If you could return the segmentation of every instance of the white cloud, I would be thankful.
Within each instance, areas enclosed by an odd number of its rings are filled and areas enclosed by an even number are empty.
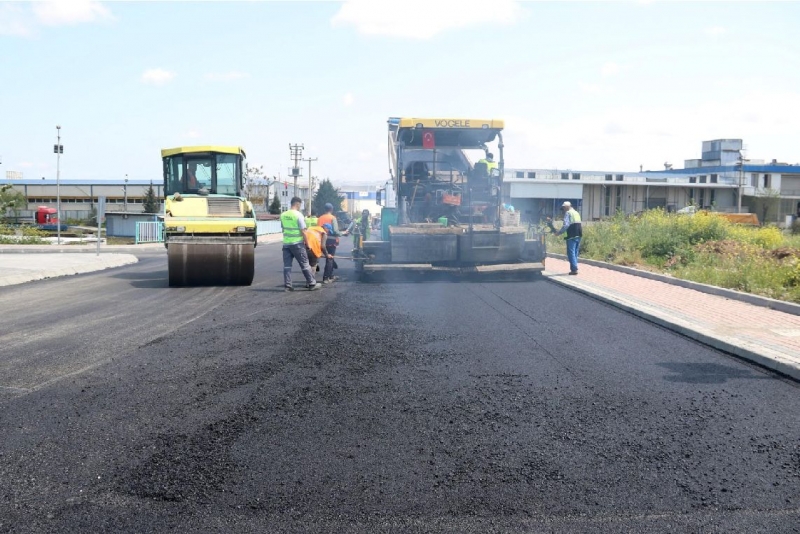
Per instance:
[[[726,29],[723,27],[718,26],[714,26],[705,29],[705,33],[710,36],[715,37],[722,36],[725,32],[726,34]]]
[[[62,0],[54,1],[23,3],[0,3],[0,35],[19,36],[24,37],[33,35],[39,26],[58,26],[114,20],[114,17],[110,10],[99,2],[84,0]]]
[[[109,9],[102,5],[100,2],[88,0],[62,0],[58,1],[36,2],[33,7],[33,11],[38,21],[42,24],[49,26],[54,26],[74,24],[107,20],[113,20],[114,18]]]
[[[516,0],[495,0],[489,7],[484,0],[414,0],[383,2],[372,0],[346,0],[331,21],[332,26],[354,26],[358,32],[367,35],[380,35],[405,38],[428,39],[448,30],[464,28],[477,25],[489,26],[500,24],[512,24],[522,16],[523,10]]]
[[[195,130],[191,130],[186,133],[186,136],[192,139],[197,139],[201,137],[201,133],[199,131]]]
[[[344,105],[349,107],[350,106],[354,103],[354,95],[349,92],[343,96],[343,103]]]
[[[236,71],[227,71],[229,72],[217,73],[208,73],[203,77],[209,81],[231,81],[249,78],[250,74],[246,72]]]
[[[159,68],[147,70],[143,73],[141,79],[143,83],[155,85],[163,85],[171,81],[177,75],[173,72]]]
[[[614,62],[606,62],[601,69],[601,73],[603,77],[608,77],[613,76],[620,73],[622,69],[620,65]]]

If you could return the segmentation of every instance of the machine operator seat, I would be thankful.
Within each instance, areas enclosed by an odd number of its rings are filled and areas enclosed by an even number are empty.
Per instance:
[[[415,161],[408,165],[406,171],[407,181],[412,181],[427,180],[430,176],[426,163],[422,161]]]
[[[488,173],[488,165],[484,162],[476,162],[473,168],[473,177],[479,179],[481,178],[488,179],[489,174]]]

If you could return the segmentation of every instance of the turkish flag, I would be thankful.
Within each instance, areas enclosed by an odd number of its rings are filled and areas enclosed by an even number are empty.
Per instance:
[[[422,134],[422,142],[423,148],[428,149],[435,149],[435,139],[434,132],[429,130],[424,130]]]

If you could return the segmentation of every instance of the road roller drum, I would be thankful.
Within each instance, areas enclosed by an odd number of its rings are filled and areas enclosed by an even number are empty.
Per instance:
[[[168,248],[168,262],[169,284],[172,287],[222,285],[251,285],[254,277],[254,246],[252,240],[246,239],[241,242],[204,240],[200,242],[180,242],[170,241]]]

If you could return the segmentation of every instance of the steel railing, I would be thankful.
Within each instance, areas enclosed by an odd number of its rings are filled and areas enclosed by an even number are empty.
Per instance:
[[[164,223],[160,221],[154,222],[136,222],[135,241],[136,244],[147,243],[159,243],[164,241]],[[257,235],[263,235],[278,234],[282,232],[280,221],[275,220],[269,221],[257,221]]]
[[[164,241],[164,223],[160,221],[148,222],[137,222],[135,234],[135,244],[146,243],[159,243]]]

